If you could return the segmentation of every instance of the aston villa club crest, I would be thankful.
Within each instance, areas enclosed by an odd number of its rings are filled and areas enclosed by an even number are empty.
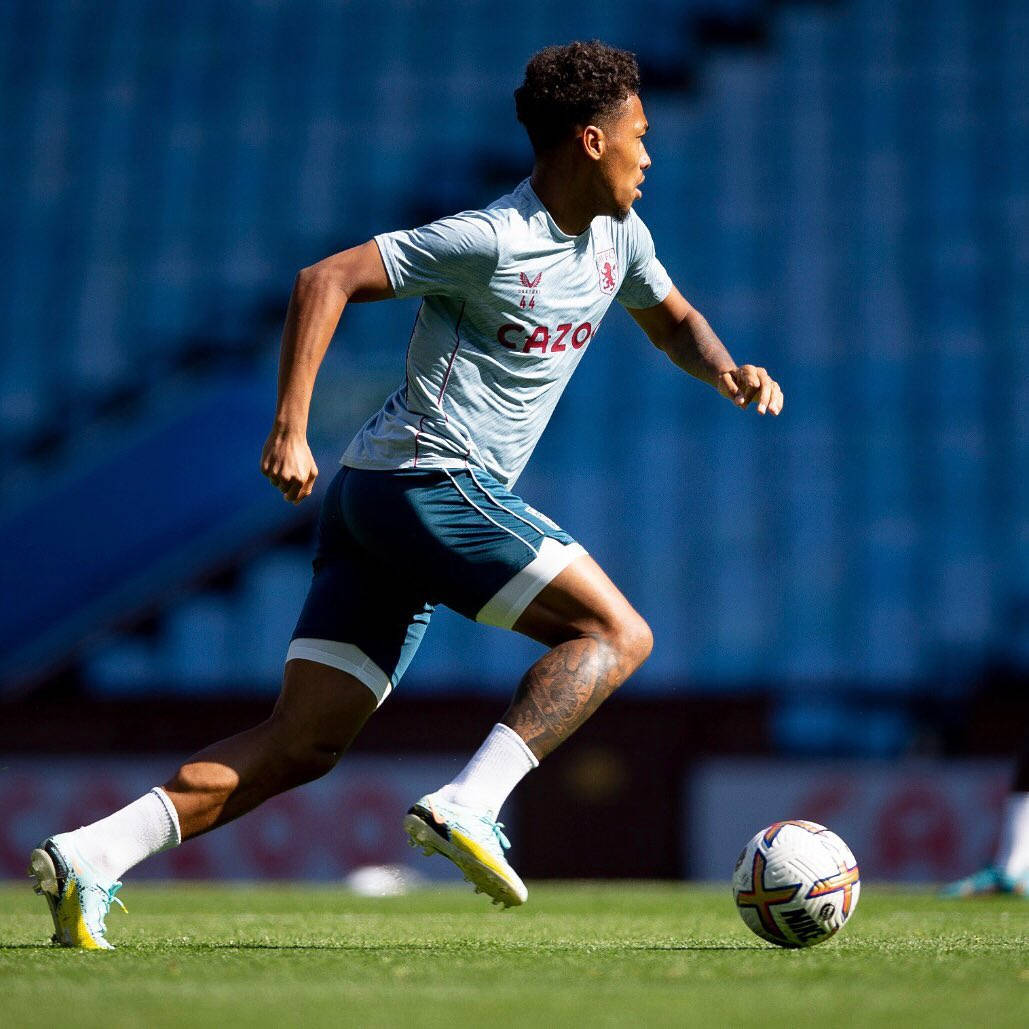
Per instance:
[[[524,309],[533,309],[535,306],[535,299],[540,290],[539,288],[543,272],[539,272],[532,278],[523,271],[519,273],[521,285],[521,294],[520,307]]]
[[[599,276],[599,285],[602,292],[606,294],[613,294],[617,288],[618,268],[617,264],[616,253],[614,249],[609,249],[596,254],[595,258]]]

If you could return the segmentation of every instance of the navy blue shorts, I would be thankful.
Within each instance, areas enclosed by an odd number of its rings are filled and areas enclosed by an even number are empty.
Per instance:
[[[565,531],[480,469],[367,471],[343,466],[330,485],[322,504],[312,582],[286,658],[301,658],[336,667],[355,676],[372,690],[380,703],[401,678],[421,642],[435,605],[441,604],[479,622],[509,629],[542,589],[573,560],[586,552]]]

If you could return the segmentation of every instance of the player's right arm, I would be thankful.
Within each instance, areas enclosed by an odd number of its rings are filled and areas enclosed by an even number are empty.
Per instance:
[[[282,337],[278,377],[278,394],[274,424],[262,451],[261,471],[283,494],[286,500],[297,504],[311,493],[319,472],[307,441],[307,430],[310,402],[317,373],[346,304],[392,298],[394,293],[376,242],[369,242],[341,252],[301,270],[296,277],[289,303]]]

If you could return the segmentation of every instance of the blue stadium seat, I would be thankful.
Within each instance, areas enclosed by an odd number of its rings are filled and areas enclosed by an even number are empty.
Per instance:
[[[295,269],[379,231],[482,202],[527,168],[528,152],[510,104],[523,60],[542,44],[596,34],[635,49],[654,74],[693,70],[697,87],[645,90],[654,166],[641,207],[667,268],[741,358],[767,364],[786,386],[787,411],[778,422],[740,416],[709,392],[677,376],[620,312],[611,313],[521,484],[527,496],[578,535],[654,624],[658,645],[636,688],[658,690],[686,681],[733,691],[764,681],[813,684],[842,699],[855,679],[892,696],[931,680],[948,653],[973,662],[1017,645],[994,628],[1025,605],[1029,578],[1029,424],[1023,415],[1029,282],[1029,68],[1024,58],[1029,12],[1019,0],[943,0],[927,22],[918,5],[872,0],[790,5],[741,0],[494,4],[471,0],[445,20],[435,6],[397,2],[115,3],[100,13],[79,0],[0,5],[0,36],[21,42],[0,52],[0,90],[8,117],[0,141],[10,202],[0,214],[0,296],[9,319],[0,357],[0,443],[24,443],[55,430],[117,391],[159,391],[169,372],[202,355],[271,362],[281,312]],[[282,648],[306,580],[305,559],[290,549],[242,568],[235,593],[194,596],[168,610],[160,641],[111,640],[85,662],[97,689],[124,689],[119,662],[141,683],[273,689]],[[413,307],[403,303],[351,310],[324,370],[318,444],[330,456],[398,377]],[[414,689],[460,676],[462,649],[483,647],[483,686],[507,690],[531,647],[521,641],[481,644],[483,630],[440,616],[411,674]],[[767,30],[761,47],[705,45],[695,30],[698,15]],[[892,747],[904,730],[883,724],[868,749]],[[783,738],[822,717],[783,714]],[[4,481],[53,483],[29,464]],[[238,647],[250,624],[261,627],[253,647]]]

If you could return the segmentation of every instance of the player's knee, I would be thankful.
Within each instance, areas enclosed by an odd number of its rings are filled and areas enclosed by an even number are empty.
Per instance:
[[[654,641],[652,632],[647,622],[640,616],[634,612],[632,617],[621,620],[618,628],[617,645],[624,666],[628,668],[630,674],[642,665],[652,652]]]
[[[617,683],[612,686],[616,688],[638,669],[651,653],[653,646],[653,637],[650,627],[644,619],[634,611],[605,626],[598,635],[606,643],[612,654],[615,665],[621,673]]]
[[[289,769],[289,778],[298,784],[308,782],[323,776],[333,769],[341,757],[345,747],[330,739],[311,738],[291,740],[283,750],[283,757]]]
[[[285,778],[295,785],[311,781],[325,775],[334,768],[349,744],[350,740],[324,726],[298,726],[276,712],[267,723],[271,731],[274,749],[283,768]]]
[[[637,667],[643,664],[649,657],[653,651],[654,643],[654,638],[653,633],[648,623],[640,617],[636,642]]]

